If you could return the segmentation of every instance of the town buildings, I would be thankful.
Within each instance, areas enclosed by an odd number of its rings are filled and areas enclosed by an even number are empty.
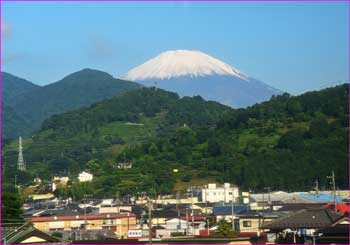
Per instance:
[[[84,171],[80,173],[78,177],[79,182],[88,182],[93,180],[93,175],[87,172]]]
[[[237,202],[239,199],[239,189],[237,186],[233,186],[229,183],[225,183],[221,186],[220,186],[215,183],[209,183],[209,184],[199,189],[202,202],[206,202],[213,203],[222,202],[226,203],[231,202]]]
[[[71,203],[61,207],[55,202],[57,198],[52,195],[38,196],[32,196],[41,202],[48,202],[51,206],[41,206],[31,210],[26,207],[25,215],[28,221],[32,222],[35,228],[49,233],[58,232],[63,234],[64,239],[72,239],[78,241],[100,239],[125,239],[148,238],[149,224],[152,223],[152,235],[160,239],[173,239],[178,236],[196,238],[215,234],[221,220],[226,220],[233,228],[240,238],[253,238],[262,242],[289,241],[291,240],[281,240],[281,236],[289,239],[294,232],[298,236],[290,242],[308,241],[312,239],[321,241],[322,234],[321,230],[328,233],[324,240],[335,239],[335,234],[341,234],[341,241],[345,241],[344,226],[349,226],[348,220],[344,220],[345,215],[350,213],[349,203],[341,197],[336,196],[336,206],[332,201],[335,197],[329,193],[318,192],[300,193],[273,192],[256,194],[248,193],[238,193],[238,188],[229,184],[223,185],[210,184],[202,187],[193,187],[182,193],[177,192],[172,195],[160,196],[146,203],[147,198],[132,197],[137,203],[127,201],[131,199],[118,199],[109,198],[105,199],[85,198],[83,202]],[[311,218],[315,216],[315,224],[306,229],[302,222],[296,226],[290,226],[300,215],[305,218]],[[315,226],[316,223],[323,223],[318,218],[322,217],[336,217],[322,226]],[[319,210],[315,215],[311,216],[315,209]],[[309,234],[316,234],[314,237]],[[201,195],[206,192],[206,196]]]
[[[123,214],[115,213],[110,214],[88,214],[78,215],[60,216],[32,217],[27,220],[32,223],[34,227],[42,231],[52,232],[53,231],[60,231],[101,230],[110,230],[114,232],[118,237],[127,236],[129,229],[136,229],[136,219],[134,214],[130,213]]]

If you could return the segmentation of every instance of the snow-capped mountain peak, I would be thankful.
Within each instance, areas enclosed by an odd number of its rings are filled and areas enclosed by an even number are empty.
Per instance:
[[[173,51],[166,51],[161,53],[157,56],[147,61],[143,64],[134,68],[128,72],[124,78],[127,80],[136,81],[154,79],[168,79],[176,77],[186,76],[195,77],[213,75],[221,75],[238,77],[244,80],[248,81],[248,78],[238,70],[223,62],[217,59],[199,51],[181,50],[175,50]]]

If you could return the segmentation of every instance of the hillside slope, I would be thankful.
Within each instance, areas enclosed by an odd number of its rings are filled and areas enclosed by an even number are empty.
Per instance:
[[[11,74],[6,72],[2,72],[1,77],[2,75],[2,102],[6,105],[11,107],[14,103],[17,98],[22,94],[39,88],[41,87],[37,85],[24,79],[17,77]]]
[[[69,174],[74,178],[80,170],[87,169],[94,173],[95,181],[87,186],[76,185],[68,192],[63,189],[61,195],[72,195],[77,199],[81,193],[92,193],[99,196],[136,193],[142,191],[153,193],[168,193],[176,189],[185,189],[189,186],[206,181],[230,182],[238,184],[243,190],[262,191],[266,186],[274,190],[310,190],[317,178],[321,188],[330,188],[326,176],[335,171],[337,188],[347,188],[348,178],[348,144],[349,140],[348,95],[349,84],[293,96],[286,94],[275,96],[269,101],[244,109],[235,110],[214,102],[206,102],[200,97],[185,97],[180,99],[177,94],[153,88],[144,88],[98,103],[86,108],[51,117],[43,123],[43,128],[30,140],[26,141],[24,154],[28,164],[28,173],[18,173],[11,163],[16,162],[16,141],[9,143],[5,148],[4,162],[8,172],[6,182],[13,183],[13,175],[18,174],[19,180],[25,183],[36,174],[45,179],[55,173]],[[117,162],[131,161],[135,164],[132,169],[117,169]]]
[[[203,179],[214,181],[236,183],[244,190],[263,191],[265,187],[269,187],[273,190],[299,191],[304,190],[311,190],[317,178],[321,188],[331,189],[327,178],[334,170],[336,177],[336,183],[338,188],[347,188],[349,177],[348,163],[349,121],[348,107],[349,95],[349,84],[339,86],[318,91],[309,92],[299,96],[292,96],[285,94],[274,97],[269,101],[244,109],[234,110],[226,114],[219,121],[216,128],[197,129],[181,128],[171,136],[158,138],[145,143],[139,147],[129,147],[124,151],[125,155],[144,168],[144,172],[156,179],[152,187],[160,191],[156,183],[161,180],[161,176],[164,172],[153,170],[165,165],[168,173],[174,168],[179,170],[177,175],[169,177],[173,182],[172,188],[184,188],[194,185]],[[147,166],[153,166],[150,170]]]
[[[44,121],[42,129],[24,144],[24,155],[28,168],[28,173],[20,173],[14,168],[17,156],[16,149],[17,141],[13,141],[6,145],[3,158],[8,171],[13,174],[17,173],[20,179],[25,182],[31,180],[30,176],[37,174],[43,178],[47,178],[53,174],[67,174],[68,172],[74,176],[80,171],[90,167],[91,162],[102,162],[104,171],[109,169],[110,174],[116,174],[109,181],[115,180],[119,176],[114,172],[117,161],[131,160],[125,155],[125,160],[121,154],[125,147],[136,147],[159,137],[164,138],[170,137],[181,128],[205,128],[214,127],[217,122],[226,113],[231,112],[231,108],[215,102],[208,102],[199,97],[186,97],[180,98],[177,94],[154,88],[144,88],[130,91],[122,95],[94,104],[89,107],[72,111],[59,115],[55,115]],[[108,193],[102,188],[117,188],[117,185],[102,185],[97,193]],[[98,181],[106,181],[109,177],[101,175]],[[136,170],[134,177],[140,178],[138,170]],[[100,170],[96,170],[97,176]]]
[[[104,100],[131,90],[140,88],[142,86],[136,83],[117,79],[104,72],[89,69],[85,69],[69,75],[57,82],[23,93],[19,96],[16,96],[10,105],[16,113],[18,115],[29,123],[30,127],[24,136],[28,136],[34,131],[39,129],[43,121],[53,115],[58,114],[93,104],[93,103]],[[17,137],[20,135],[15,132],[5,134],[13,137]]]

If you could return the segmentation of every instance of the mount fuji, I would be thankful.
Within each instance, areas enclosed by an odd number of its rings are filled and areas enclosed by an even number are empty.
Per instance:
[[[208,100],[213,100],[236,108],[245,107],[263,101],[268,100],[273,95],[282,93],[283,92],[268,85],[265,83],[250,77],[244,74],[235,68],[217,59],[199,51],[181,50],[166,51],[138,66],[129,71],[123,78],[126,80],[134,81],[146,86],[155,86],[167,90],[175,92],[182,96],[190,96],[199,95]]]

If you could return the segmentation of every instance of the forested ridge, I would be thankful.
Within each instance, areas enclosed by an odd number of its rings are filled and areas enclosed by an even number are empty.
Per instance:
[[[13,176],[17,173],[19,183],[29,183],[36,175],[48,179],[55,174],[67,174],[75,177],[80,170],[87,169],[95,175],[93,183],[81,185],[73,183],[70,189],[58,189],[60,195],[70,195],[78,199],[84,193],[92,192],[99,196],[121,195],[144,191],[170,194],[173,190],[210,181],[237,183],[243,190],[257,191],[269,187],[273,190],[310,190],[317,178],[322,188],[329,188],[327,177],[334,170],[336,177],[337,188],[347,188],[348,178],[348,83],[340,86],[293,96],[286,94],[272,97],[269,101],[243,109],[232,109],[215,102],[206,102],[200,96],[179,98],[177,94],[154,88],[144,88],[128,92],[123,95],[95,104],[89,107],[54,116],[45,121],[41,130],[31,138],[24,141],[24,153],[29,169],[27,173],[19,173],[15,168],[17,154],[15,141],[5,142],[4,155],[5,170],[8,174],[4,176],[5,183],[13,183]],[[134,162],[133,169],[117,169],[116,164],[125,161]]]
[[[28,137],[32,135],[34,131],[39,130],[43,121],[53,115],[63,113],[72,110],[91,105],[92,104],[124,93],[142,87],[141,85],[133,82],[116,79],[109,74],[101,71],[90,69],[84,69],[73,73],[56,82],[43,86],[39,86],[25,80],[4,72],[2,73],[3,83],[3,102],[7,109],[5,112],[3,120],[3,139],[11,139],[21,136]]]

